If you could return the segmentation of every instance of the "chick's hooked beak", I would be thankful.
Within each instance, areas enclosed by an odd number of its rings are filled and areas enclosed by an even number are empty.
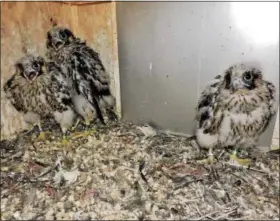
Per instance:
[[[59,50],[64,44],[64,42],[59,40],[52,42],[52,45],[54,49]]]
[[[234,77],[231,82],[230,86],[235,90],[242,89],[246,86],[242,80],[241,78]]]
[[[33,70],[34,71],[31,71],[27,73],[25,72],[24,74],[25,78],[29,80],[30,81],[32,81],[36,79],[39,74],[38,72]]]

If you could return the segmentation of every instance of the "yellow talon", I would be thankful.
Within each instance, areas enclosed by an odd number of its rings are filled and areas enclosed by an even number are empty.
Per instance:
[[[212,164],[216,162],[217,161],[214,157],[210,155],[208,158],[196,161],[198,162],[196,163],[203,164]]]
[[[91,128],[91,129],[87,131],[91,133],[96,133],[97,129],[96,131],[96,128]]]
[[[80,121],[80,119],[78,118],[75,124],[71,129],[71,131],[75,131],[75,130],[78,125]]]
[[[86,137],[90,135],[90,131],[86,131],[82,134]]]
[[[95,128],[91,128],[87,130],[84,132],[88,135],[95,133],[96,133],[96,129]]]
[[[41,131],[39,136],[38,139],[42,141],[46,140],[45,132],[43,132]]]
[[[96,129],[94,128],[90,128],[92,129],[89,129],[84,132],[85,136],[89,136],[91,134],[96,133]]]
[[[208,157],[207,158],[202,160],[198,160],[197,163],[204,164],[212,164],[216,162],[217,161],[214,156],[212,149],[213,148],[210,148],[208,153]]]
[[[63,138],[61,143],[64,147],[65,146],[70,142],[65,138]]]
[[[91,134],[95,133],[96,131],[96,129],[95,128],[91,128],[93,129],[82,131],[84,132],[77,132],[73,133],[73,134],[72,138],[75,139],[83,137],[86,137],[90,135]]]

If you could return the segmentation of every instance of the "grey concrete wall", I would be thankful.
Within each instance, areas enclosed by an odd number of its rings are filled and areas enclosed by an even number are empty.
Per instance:
[[[279,3],[209,2],[117,2],[117,9],[118,48],[119,52],[122,111],[123,119],[138,123],[153,122],[160,127],[178,132],[193,133],[195,112],[194,110],[199,94],[207,82],[234,63],[243,61],[256,62],[262,69],[265,77],[279,87]],[[270,146],[275,119],[261,139],[260,145]]]

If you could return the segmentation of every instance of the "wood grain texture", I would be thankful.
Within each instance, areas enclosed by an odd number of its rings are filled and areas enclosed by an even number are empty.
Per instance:
[[[76,5],[80,6],[83,5],[87,5],[92,4],[90,5],[95,4],[99,4],[111,2],[113,1],[109,1],[103,0],[105,1],[99,0],[101,1],[73,1],[61,2],[64,4],[72,5]]]
[[[14,62],[26,53],[36,53],[41,55],[45,55],[45,39],[47,30],[52,26],[50,19],[54,20],[59,25],[68,27],[73,30],[75,34],[84,40],[100,54],[106,68],[112,77],[112,92],[115,93],[115,87],[114,80],[116,80],[114,71],[119,69],[113,66],[119,64],[113,61],[117,59],[115,55],[117,50],[113,39],[114,37],[112,9],[113,11],[112,3],[93,4],[84,6],[54,2],[2,2],[1,5],[1,60],[1,135],[8,137],[26,127],[22,118],[14,109],[5,98],[5,95],[2,89],[5,82],[14,72],[13,67]]]

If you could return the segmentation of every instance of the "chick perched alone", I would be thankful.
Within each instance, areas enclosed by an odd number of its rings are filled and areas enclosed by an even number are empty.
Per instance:
[[[255,68],[247,66],[243,64],[237,64],[227,69],[223,76],[217,76],[213,82],[206,86],[199,99],[197,109],[197,121],[196,138],[198,143],[201,147],[209,149],[209,159],[211,163],[214,161],[212,150],[217,146],[226,147],[244,148],[255,147],[261,134],[266,130],[272,118],[277,112],[276,91],[274,85],[270,82],[264,80],[261,71]],[[234,150],[234,155],[237,153]]]
[[[97,53],[74,35],[70,30],[62,27],[55,27],[47,32],[47,57],[61,67],[67,71],[67,76],[70,88],[73,88],[72,94],[73,100],[76,110],[84,119],[87,127],[93,119],[97,117],[104,124],[105,124],[101,110],[105,109],[110,120],[117,120],[117,117],[113,110],[115,103],[115,99],[112,95],[109,87],[110,81],[109,76],[104,67]]]
[[[7,97],[18,112],[22,113],[26,122],[33,125],[33,126],[38,125],[40,130],[40,137],[44,140],[44,133],[42,130],[40,123],[42,117],[46,117],[53,116],[55,120],[59,123],[63,134],[63,138],[62,142],[63,144],[67,143],[65,137],[67,130],[71,127],[76,116],[73,106],[70,94],[70,90],[65,81],[65,78],[62,70],[53,63],[46,63],[42,57],[29,54],[20,59],[15,65],[16,73],[5,83],[4,88]]]

